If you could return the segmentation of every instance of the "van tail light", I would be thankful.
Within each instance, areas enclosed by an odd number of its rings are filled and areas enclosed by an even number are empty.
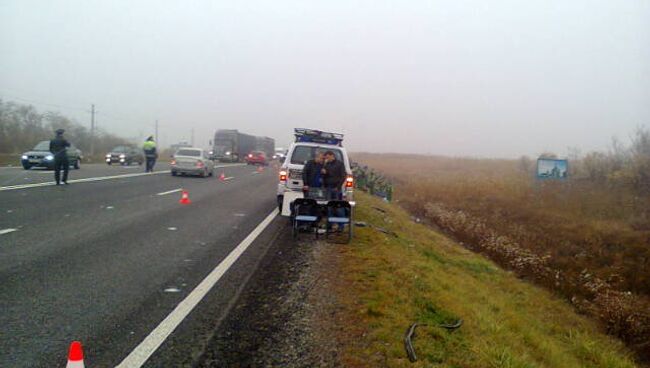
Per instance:
[[[282,170],[282,171],[279,172],[279,179],[282,183],[283,182],[287,181],[287,171]]]
[[[346,179],[345,186],[347,188],[353,188],[354,186],[354,180],[353,176],[349,175]]]

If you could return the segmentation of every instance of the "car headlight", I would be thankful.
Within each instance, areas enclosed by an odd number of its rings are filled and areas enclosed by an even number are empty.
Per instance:
[[[29,158],[28,157],[27,155],[23,155],[22,154],[21,159],[25,160]]]
[[[119,157],[121,158],[125,158],[126,157],[125,154],[120,154]]]
[[[106,158],[111,158],[111,154],[106,154]]]
[[[224,154],[229,155],[231,155],[231,153],[232,152],[228,151]]]
[[[54,159],[54,156],[52,155],[47,155],[46,157],[45,155],[45,160],[50,161]]]

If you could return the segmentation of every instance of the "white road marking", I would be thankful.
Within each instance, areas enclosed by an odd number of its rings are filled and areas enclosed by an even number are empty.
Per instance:
[[[84,178],[80,179],[68,180],[68,183],[83,183],[117,179],[137,177],[150,175],[165,174],[165,173],[169,174],[171,172],[168,170],[161,171],[156,171],[152,173],[141,173],[125,174],[109,176],[98,177]],[[53,186],[56,184],[53,182],[44,182],[40,183],[17,185],[0,187],[0,191],[5,191],[49,186]],[[220,167],[229,167],[242,166],[245,164],[232,164],[234,165],[229,165],[217,166]]]
[[[180,292],[180,289],[173,287],[168,288],[164,289],[164,292],[169,293],[176,293]]]
[[[17,231],[19,229],[9,228],[8,229],[4,229],[0,230],[0,235],[2,235]]]
[[[168,227],[167,229],[170,231],[175,231],[178,229],[175,227]]]
[[[225,181],[228,181],[234,179],[234,177],[225,177],[225,178],[221,180]]]
[[[161,196],[171,194],[173,193],[182,191],[182,188],[178,188],[169,191],[158,193],[156,194],[159,196]]]
[[[106,209],[109,210],[114,209],[114,207],[112,206],[107,206]]]
[[[166,339],[201,301],[220,279],[254,241],[266,228],[279,213],[274,209],[225,259],[211,271],[189,295],[177,305],[175,309],[130,353],[116,368],[140,368],[149,358],[162,344]]]

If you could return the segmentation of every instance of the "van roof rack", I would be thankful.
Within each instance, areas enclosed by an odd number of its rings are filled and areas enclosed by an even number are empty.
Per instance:
[[[337,133],[325,132],[313,129],[299,128],[294,128],[295,142],[299,142],[318,143],[342,146],[342,143],[344,135]]]

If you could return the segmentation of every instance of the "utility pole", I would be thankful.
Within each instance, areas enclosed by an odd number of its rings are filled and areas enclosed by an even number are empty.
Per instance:
[[[90,148],[91,156],[94,156],[95,152],[94,148],[95,134],[95,105],[91,103],[91,119],[90,144]]]

